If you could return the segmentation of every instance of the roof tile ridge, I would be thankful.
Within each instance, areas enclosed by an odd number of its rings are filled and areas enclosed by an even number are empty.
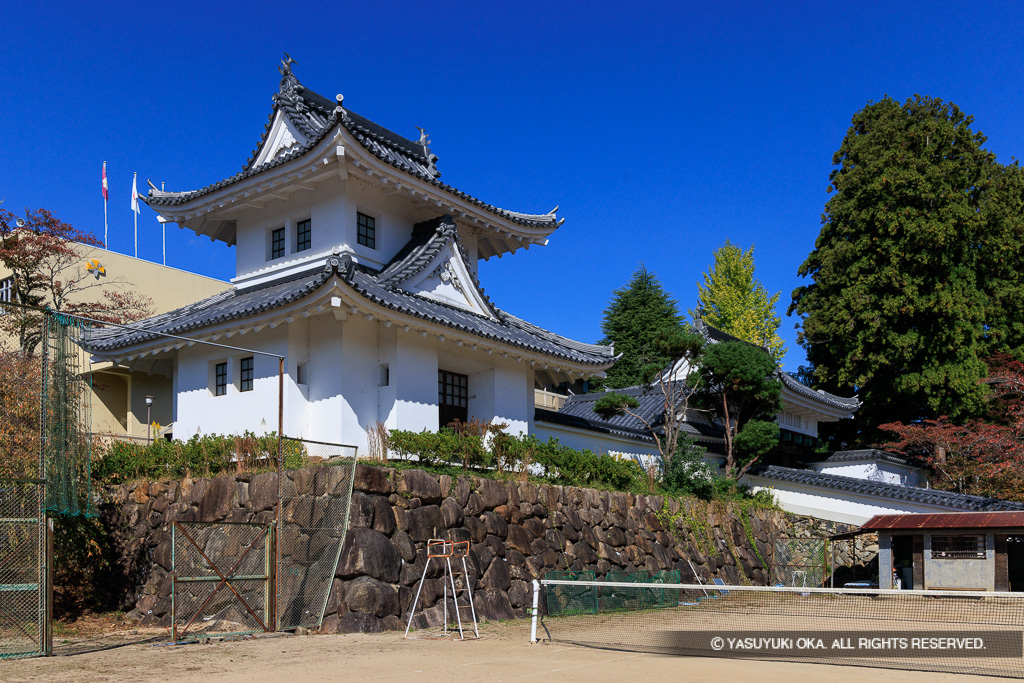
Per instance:
[[[507,323],[522,327],[528,331],[535,330],[538,336],[546,337],[550,341],[570,349],[598,354],[598,350],[605,351],[599,355],[610,356],[614,353],[613,347],[599,344],[592,344],[572,339],[546,329],[500,309],[496,309],[504,318]],[[572,342],[568,344],[563,342]]]

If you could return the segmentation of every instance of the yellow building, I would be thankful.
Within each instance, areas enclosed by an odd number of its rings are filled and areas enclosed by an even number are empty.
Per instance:
[[[173,422],[173,400],[172,369],[169,362],[139,360],[127,366],[116,365],[108,361],[93,363],[92,430],[95,434],[122,438],[129,437],[146,439],[147,425],[154,421],[166,427]],[[100,286],[88,289],[80,294],[83,300],[101,299],[105,290],[135,291],[151,298],[152,315],[157,315],[171,311],[230,289],[230,283],[199,275],[92,246],[80,245],[76,248],[82,260],[66,269],[65,279],[96,278]],[[0,301],[10,301],[12,294],[11,272],[0,263]],[[146,396],[153,397],[148,423]]]

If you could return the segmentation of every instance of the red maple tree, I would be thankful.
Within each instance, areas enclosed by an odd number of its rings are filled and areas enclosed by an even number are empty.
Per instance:
[[[933,475],[931,484],[937,489],[1009,500],[1024,501],[1024,402],[1024,363],[1003,359],[993,364],[990,376],[983,381],[992,388],[993,415],[988,420],[977,419],[956,425],[945,416],[908,424],[896,422],[884,424],[879,428],[894,433],[896,439],[879,447],[903,454],[929,468]]]
[[[12,280],[11,300],[16,303],[39,308],[48,307],[55,311],[82,315],[105,322],[123,323],[144,318],[152,313],[152,299],[131,289],[130,283],[119,277],[102,280],[93,277],[86,271],[80,251],[82,246],[102,246],[102,242],[90,233],[79,230],[60,220],[47,209],[26,210],[23,219],[0,206],[0,263],[10,272]],[[39,345],[42,335],[41,314],[36,310],[3,306],[0,330],[15,338],[22,353],[32,354]]]

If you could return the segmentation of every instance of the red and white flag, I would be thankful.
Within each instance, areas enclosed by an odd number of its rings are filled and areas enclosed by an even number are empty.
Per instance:
[[[132,210],[138,215],[140,211],[138,199],[137,184],[137,173],[133,178],[132,198],[131,205]]]
[[[108,199],[108,185],[106,173],[106,163],[104,160],[103,164],[102,175],[102,195],[105,201],[109,200]]]

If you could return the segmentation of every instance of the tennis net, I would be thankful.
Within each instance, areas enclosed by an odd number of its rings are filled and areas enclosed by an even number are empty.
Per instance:
[[[807,588],[658,583],[648,577],[640,582],[548,579],[535,583],[540,617],[537,638],[599,648],[665,654],[787,661],[1024,678],[1024,594],[987,592]]]

